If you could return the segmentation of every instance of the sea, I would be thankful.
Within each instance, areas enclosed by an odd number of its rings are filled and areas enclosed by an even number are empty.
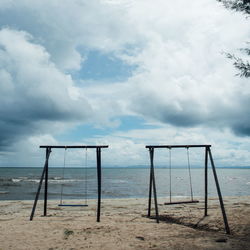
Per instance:
[[[54,168],[49,168],[48,199],[60,200],[77,199],[95,199],[97,196],[97,175],[96,168]],[[148,167],[125,167],[121,168],[102,168],[102,198],[147,198],[149,190],[149,176],[150,172]],[[204,196],[204,169],[200,168],[192,169],[191,176],[186,168],[181,168],[171,169],[171,178],[169,168],[156,168],[155,173],[157,193],[158,197],[165,197],[169,200],[170,190],[172,197],[191,197],[191,188],[195,197],[200,197]],[[34,200],[42,172],[42,168],[20,167],[0,167],[0,200]],[[223,196],[250,196],[250,168],[217,168],[217,174],[221,190]],[[212,197],[217,197],[217,192],[213,174],[211,169],[209,169],[208,176],[208,195]],[[43,199],[43,184],[39,199]]]

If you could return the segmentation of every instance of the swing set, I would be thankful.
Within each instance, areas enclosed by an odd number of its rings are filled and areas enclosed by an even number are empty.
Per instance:
[[[87,203],[87,168],[87,149],[96,149],[96,157],[97,179],[97,190],[98,194],[97,205],[97,222],[100,222],[101,202],[101,149],[104,148],[108,148],[108,145],[86,146],[80,145],[82,146],[40,146],[40,148],[45,148],[46,150],[46,155],[45,162],[43,170],[38,187],[35,198],[31,214],[30,216],[30,220],[33,220],[42,185],[44,179],[44,204],[43,215],[47,217],[47,208],[48,186],[48,180],[49,158],[52,151],[51,149],[53,148],[61,149],[65,149],[64,154],[63,180],[64,179],[64,175],[66,162],[66,150],[70,148],[71,149],[75,149],[77,148],[86,149],[85,160],[85,204],[67,204],[63,203],[63,184],[61,187],[61,197],[59,206],[63,207],[64,206],[80,206],[84,207],[88,206]]]
[[[205,181],[204,179],[205,185],[205,211],[204,216],[208,215],[207,211],[208,209],[208,158],[210,161],[211,165],[218,195],[226,233],[230,235],[230,229],[228,223],[221,192],[212,155],[211,150],[211,145],[149,145],[145,147],[149,150],[150,162],[150,172],[149,187],[148,210],[148,217],[152,216],[151,215],[151,206],[152,194],[153,192],[155,209],[156,218],[156,222],[159,223],[159,214],[157,198],[156,182],[155,178],[154,169],[154,150],[160,148],[165,148],[169,150],[169,184],[170,188],[169,193],[169,202],[163,203],[166,205],[170,205],[190,203],[198,203],[199,201],[193,199],[193,194],[192,183],[191,172],[189,152],[189,148],[205,148]],[[186,148],[187,152],[187,161],[189,177],[190,193],[191,199],[183,201],[172,201],[172,175],[171,150],[177,148]]]
[[[170,205],[190,203],[198,203],[198,200],[194,200],[192,183],[191,172],[191,168],[189,150],[191,148],[205,148],[205,181],[204,179],[205,187],[205,212],[204,216],[208,216],[208,161],[210,160],[211,165],[215,182],[220,204],[221,210],[223,217],[225,228],[226,233],[230,235],[230,231],[222,197],[214,163],[211,151],[211,145],[149,145],[145,147],[149,150],[150,160],[150,171],[149,188],[148,211],[148,217],[152,216],[151,215],[151,208],[152,192],[154,197],[154,201],[156,218],[156,222],[159,223],[159,217],[157,197],[155,174],[154,173],[154,150],[158,148],[165,148],[169,150],[169,202],[163,203],[166,205]],[[33,220],[34,215],[40,192],[42,186],[43,180],[45,180],[44,191],[44,210],[43,215],[46,216],[47,214],[47,206],[48,184],[48,174],[49,158],[52,151],[50,150],[53,148],[64,148],[64,156],[63,179],[64,180],[66,161],[66,153],[67,149],[72,148],[79,148],[86,149],[85,158],[85,204],[65,204],[63,201],[63,183],[61,189],[61,197],[59,207],[68,206],[80,206],[84,207],[88,206],[87,201],[87,160],[88,162],[87,153],[87,149],[96,149],[97,184],[98,195],[97,206],[97,222],[100,222],[101,200],[101,149],[109,147],[106,145],[99,145],[97,146],[39,146],[46,149],[46,157],[44,166],[43,170],[38,187],[30,217],[30,220]],[[178,201],[172,201],[172,161],[171,150],[176,148],[186,148],[187,160],[187,164],[189,180],[190,192],[190,200]]]

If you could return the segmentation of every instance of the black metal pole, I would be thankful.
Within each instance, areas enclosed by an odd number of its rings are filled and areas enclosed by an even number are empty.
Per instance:
[[[97,173],[98,189],[98,196],[97,213],[97,222],[100,222],[100,218],[101,204],[101,148],[97,148],[96,150],[97,162]]]
[[[220,204],[223,217],[225,228],[227,234],[230,234],[230,231],[228,223],[226,214],[223,201],[222,196],[220,189],[220,188],[217,176],[214,163],[210,148],[208,148],[208,151],[209,155],[212,168],[215,181],[218,195],[219,197]]]
[[[208,147],[206,147],[205,150],[205,211],[204,216],[205,216],[209,215],[207,214],[208,204]]]
[[[149,191],[148,206],[148,217],[150,217],[151,213],[151,204],[152,188],[152,164],[150,163],[150,174],[149,187]],[[149,151],[150,157],[150,161],[151,163],[151,151],[154,149],[150,148]]]
[[[47,164],[45,166],[45,180],[44,195],[44,216],[48,215],[47,214],[47,202],[48,186],[48,161],[46,162]],[[46,160],[47,158],[48,153],[49,155],[50,148],[46,148]]]
[[[48,162],[51,150],[49,150],[48,155],[46,151],[46,158],[42,174],[40,180],[39,184],[35,198],[31,214],[30,219],[30,221],[33,220],[34,215],[36,207],[40,192],[41,188],[45,173],[46,169],[46,167],[48,164]]]
[[[151,168],[152,174],[152,183],[153,187],[154,199],[155,206],[156,218],[157,223],[159,223],[159,219],[158,206],[157,199],[156,186],[155,182],[154,167],[153,159],[154,157],[154,150],[155,149],[151,148],[150,153]]]

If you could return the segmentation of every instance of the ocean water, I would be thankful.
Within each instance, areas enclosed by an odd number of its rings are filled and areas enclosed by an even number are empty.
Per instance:
[[[49,168],[49,184],[48,199],[91,199],[97,197],[97,181],[95,168],[89,168],[85,169],[81,168]],[[148,196],[149,176],[149,168],[102,168],[102,198],[139,198]],[[18,199],[25,200],[33,200],[35,196],[42,171],[42,168],[0,168],[0,200],[14,200]],[[218,168],[217,173],[222,193],[225,196],[239,196],[250,195],[250,169],[238,169]],[[172,173],[171,180],[172,184],[171,188],[172,192],[172,196],[190,196],[190,187],[188,169],[172,169]],[[155,168],[157,192],[158,196],[168,198],[170,189],[169,180],[169,170],[166,168]],[[192,181],[192,187],[194,196],[204,196],[204,169],[192,169],[191,175]],[[217,194],[211,168],[209,170],[209,176],[208,188],[209,196],[216,196]],[[43,187],[39,198],[42,199],[43,195]]]

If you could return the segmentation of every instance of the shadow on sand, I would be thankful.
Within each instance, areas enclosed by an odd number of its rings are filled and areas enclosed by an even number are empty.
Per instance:
[[[187,217],[183,217],[177,218],[167,215],[159,215],[159,221],[171,224],[176,224],[180,225],[194,229],[203,231],[216,232],[220,231],[220,229],[218,229],[210,228],[208,224],[200,224],[206,217],[204,216],[201,218],[196,222],[188,222],[183,220]],[[154,216],[151,216],[148,218],[156,220],[155,219],[157,218]],[[147,217],[146,215],[145,217]]]

